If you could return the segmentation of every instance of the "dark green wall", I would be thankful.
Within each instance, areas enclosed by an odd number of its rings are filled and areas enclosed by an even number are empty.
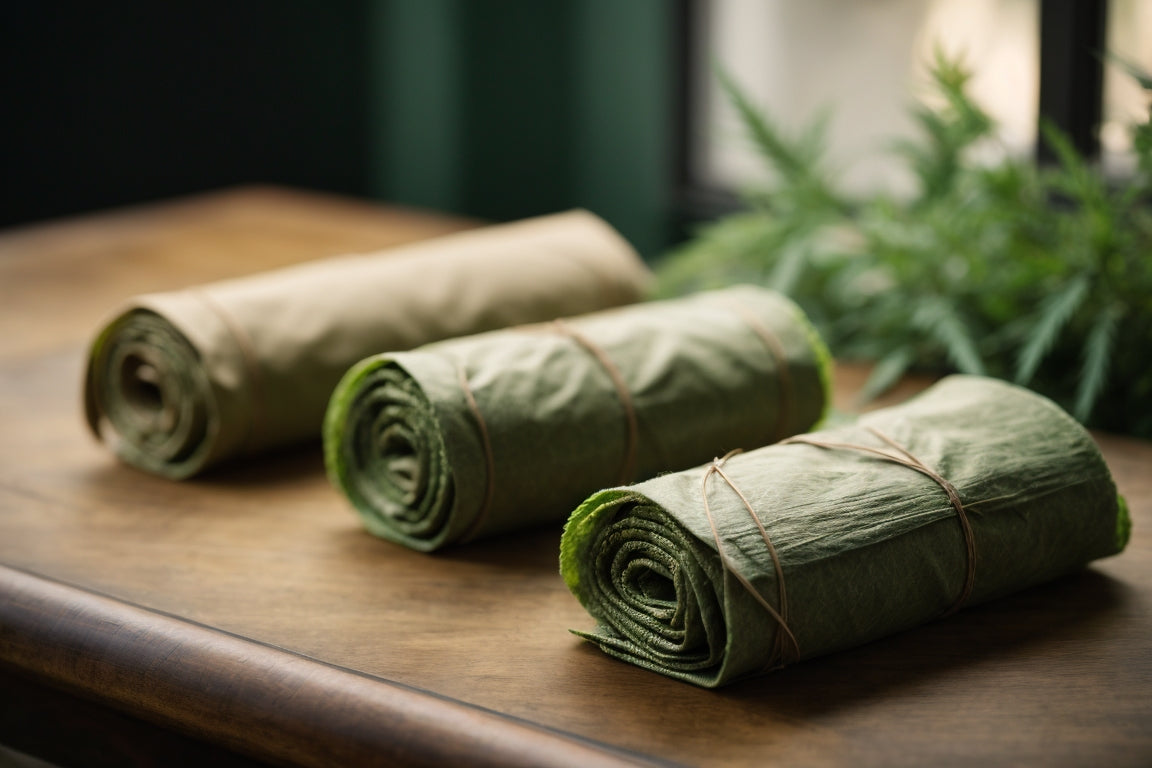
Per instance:
[[[370,40],[366,33],[366,3],[314,3],[247,0],[239,3],[121,1],[112,3],[4,3],[0,9],[0,224],[10,224],[239,183],[267,181],[364,195],[370,187],[367,163]]]
[[[486,0],[478,3],[465,0],[379,0],[374,5],[378,99],[374,192],[382,197],[504,220],[574,206],[586,207],[608,218],[647,254],[660,249],[668,236],[671,188],[672,126],[671,4],[660,0],[617,2],[610,0]]]
[[[0,119],[0,226],[245,182],[277,182],[498,219],[511,219],[576,206],[586,207],[608,218],[648,255],[664,247],[670,228],[673,68],[671,27],[675,4],[659,0],[363,0],[327,4],[260,0],[240,2],[135,2],[108,3],[13,3],[0,10],[3,115]]]

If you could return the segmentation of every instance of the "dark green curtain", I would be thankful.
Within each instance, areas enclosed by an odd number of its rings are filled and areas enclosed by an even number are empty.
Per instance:
[[[64,0],[48,3],[0,2],[0,227],[239,184],[264,182],[361,195],[370,190],[366,148],[370,135],[368,6],[365,1],[333,4],[252,0],[236,3],[219,0],[125,0],[103,4]]]
[[[670,228],[675,3],[656,0],[363,0],[334,4],[249,0],[244,3],[128,0],[111,6],[77,2],[8,4],[0,13],[0,59],[6,117],[0,123],[0,226],[242,183],[266,182],[339,192],[501,220],[579,206],[591,209],[613,223],[647,256],[663,248]]]
[[[379,197],[503,220],[575,206],[587,207],[613,223],[647,256],[659,251],[669,238],[672,183],[674,58],[672,47],[675,4],[658,0],[481,0],[378,0],[373,4],[375,112],[373,193]]]

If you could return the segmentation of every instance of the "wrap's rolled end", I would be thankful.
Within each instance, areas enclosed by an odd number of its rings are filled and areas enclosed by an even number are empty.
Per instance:
[[[723,617],[725,598],[719,567],[712,554],[678,525],[648,496],[626,487],[596,492],[574,511],[564,528],[560,549],[560,571],[568,588],[598,625],[593,632],[571,630],[575,635],[597,645],[604,653],[652,671],[703,687],[715,687],[725,680],[725,668],[729,664],[730,636]]]
[[[363,360],[351,368],[335,388],[326,413],[322,430],[325,465],[330,482],[348,498],[371,534],[420,551],[433,551],[449,541],[455,532],[450,523],[454,492],[449,460],[431,402],[420,386],[391,356],[381,355]]]
[[[567,587],[585,609],[595,616],[596,605],[588,600],[588,593],[583,587],[582,567],[588,562],[590,549],[599,517],[610,511],[617,502],[629,496],[623,489],[609,489],[597,492],[589,496],[572,513],[564,526],[560,544],[559,558],[561,575]]]
[[[90,348],[84,380],[84,402],[86,418],[93,433],[107,444],[121,460],[138,468],[174,479],[184,479],[202,470],[213,459],[220,427],[216,399],[196,348],[178,329],[158,313],[135,307],[118,316],[101,331]]]

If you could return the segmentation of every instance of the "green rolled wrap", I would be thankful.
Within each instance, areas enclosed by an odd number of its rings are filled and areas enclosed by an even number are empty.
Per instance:
[[[137,296],[116,314],[91,345],[85,380],[85,411],[90,428],[127,463],[170,478],[186,478],[225,460],[319,437],[323,416],[334,385],[352,364],[374,353],[415,347],[430,341],[639,301],[651,275],[635,252],[609,225],[587,211],[570,212],[482,228],[374,253],[338,257],[185,290]]]
[[[561,541],[560,570],[569,588],[599,625],[593,632],[576,632],[614,657],[699,686],[718,686],[800,660],[855,646],[930,620],[957,609],[1043,582],[1124,549],[1130,526],[1127,509],[1090,434],[1049,400],[1014,385],[980,377],[953,375],[905,404],[869,413],[851,425],[825,430],[624,488],[607,489],[591,496],[571,514]]]
[[[335,390],[323,430],[329,478],[351,501],[372,534],[427,552],[452,543],[551,522],[561,523],[573,506],[593,490],[693,465],[729,448],[752,443],[762,444],[809,428],[821,418],[828,401],[828,353],[799,308],[781,295],[755,287],[736,287],[675,300],[641,304],[568,319],[561,323],[515,328],[432,344],[413,351],[374,356],[351,369]]]

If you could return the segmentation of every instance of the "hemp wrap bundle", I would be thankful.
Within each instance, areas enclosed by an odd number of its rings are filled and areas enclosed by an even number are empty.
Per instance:
[[[561,570],[568,587],[600,626],[592,633],[576,632],[612,656],[697,685],[713,687],[804,659],[855,646],[974,604],[1049,580],[1124,549],[1130,528],[1126,507],[1090,434],[1049,400],[1003,381],[953,375],[905,404],[863,415],[856,424],[818,432],[628,487],[594,493],[572,515],[561,538]],[[944,486],[956,490],[955,504]]]
[[[651,275],[630,246],[606,223],[586,211],[572,211],[445,236],[381,252],[328,259],[191,289],[136,297],[100,332],[89,352],[84,395],[87,422],[125,462],[169,478],[186,478],[224,460],[318,437],[331,389],[352,364],[374,353],[410,348],[440,339],[631,303],[639,299]]]
[[[593,490],[693,465],[729,448],[750,443],[762,444],[808,429],[822,416],[828,399],[828,352],[799,308],[780,294],[745,286],[602,312],[547,325],[511,329],[438,343],[408,352],[376,356],[355,366],[336,388],[324,427],[325,453],[330,479],[347,495],[372,534],[428,552],[448,544],[565,519],[572,507]]]

